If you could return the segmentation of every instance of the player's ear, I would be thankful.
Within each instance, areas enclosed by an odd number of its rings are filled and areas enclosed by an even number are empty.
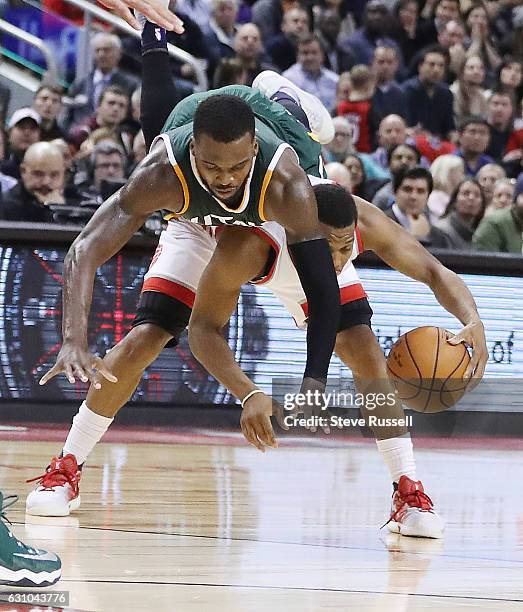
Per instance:
[[[190,151],[193,155],[194,153],[195,144],[194,142],[194,138],[191,138],[189,143]]]
[[[259,149],[259,144],[257,138],[254,138],[254,142],[253,149],[255,157],[258,153]]]

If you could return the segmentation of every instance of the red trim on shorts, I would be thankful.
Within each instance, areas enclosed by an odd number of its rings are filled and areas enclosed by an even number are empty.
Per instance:
[[[266,276],[261,279],[257,281],[250,281],[250,284],[262,285],[270,281],[274,274],[277,262],[280,255],[280,245],[274,240],[272,236],[259,227],[254,227],[249,230],[254,233],[260,237],[271,246],[274,250],[276,254],[274,261],[269,271]]]
[[[360,254],[364,252],[364,246],[360,231],[356,225],[355,230],[355,235],[357,243],[358,250],[358,254]]]
[[[340,288],[340,303],[341,305],[349,303],[360,299],[367,298],[367,295],[363,287],[360,283],[353,284]],[[308,305],[306,302],[300,305],[304,313],[308,318]]]
[[[158,277],[150,277],[144,281],[142,291],[153,291],[161,293],[178,300],[187,306],[192,309],[194,304],[195,296],[195,292],[192,290],[184,286],[173,281]]]

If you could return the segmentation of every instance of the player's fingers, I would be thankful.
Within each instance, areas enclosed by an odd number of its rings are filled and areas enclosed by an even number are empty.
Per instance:
[[[66,364],[63,370],[69,382],[69,383],[73,384],[75,383],[75,379],[73,373],[72,367],[70,364]]]
[[[134,4],[139,11],[146,15],[149,20],[168,30],[173,30],[179,34],[183,33],[184,29],[183,25],[183,21],[166,7],[156,2],[153,3],[137,0]]]
[[[269,417],[264,417],[263,421],[262,421],[260,429],[262,429],[263,435],[261,438],[264,443],[269,446],[276,449],[278,445],[274,435],[274,432]]]
[[[452,345],[457,345],[465,342],[465,338],[459,334],[455,335],[447,338],[447,342]]]
[[[83,382],[85,383],[88,382],[90,377],[86,372],[82,366],[78,364],[74,364],[73,369],[72,367],[73,373],[74,377],[75,376]]]
[[[244,435],[248,442],[260,450],[260,451],[265,452],[265,450],[262,443],[260,442],[255,434],[254,430],[251,426],[246,420],[241,423],[241,428]]]
[[[118,382],[118,378],[107,368],[101,358],[97,357],[94,361],[92,367],[96,370],[105,378],[110,382],[114,383]]]
[[[111,8],[114,13],[120,17],[125,21],[132,27],[137,30],[141,30],[140,24],[126,5],[122,1],[118,0],[113,0],[108,6],[108,8]]]
[[[42,376],[39,382],[39,385],[44,385],[50,380],[57,375],[63,371],[63,369],[60,363],[56,363],[49,371]]]

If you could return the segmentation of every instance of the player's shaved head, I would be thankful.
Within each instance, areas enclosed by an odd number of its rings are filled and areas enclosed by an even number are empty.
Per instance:
[[[201,135],[205,134],[217,142],[226,143],[236,141],[248,133],[254,138],[255,132],[255,126],[254,115],[249,105],[238,96],[220,94],[211,96],[199,104],[195,113],[193,123],[193,130],[194,138],[198,139]]]

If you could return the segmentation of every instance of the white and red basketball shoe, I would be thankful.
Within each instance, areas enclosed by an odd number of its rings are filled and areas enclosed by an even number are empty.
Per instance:
[[[391,515],[387,525],[390,531],[406,536],[432,538],[441,538],[444,527],[443,519],[435,512],[432,501],[424,491],[421,481],[414,481],[405,475],[399,479],[398,488],[393,495]]]
[[[69,454],[59,458],[54,457],[43,475],[29,480],[27,482],[39,481],[37,487],[28,496],[26,502],[26,512],[31,515],[40,516],[68,516],[70,512],[79,509],[81,501],[79,487],[81,473],[74,455]]]

